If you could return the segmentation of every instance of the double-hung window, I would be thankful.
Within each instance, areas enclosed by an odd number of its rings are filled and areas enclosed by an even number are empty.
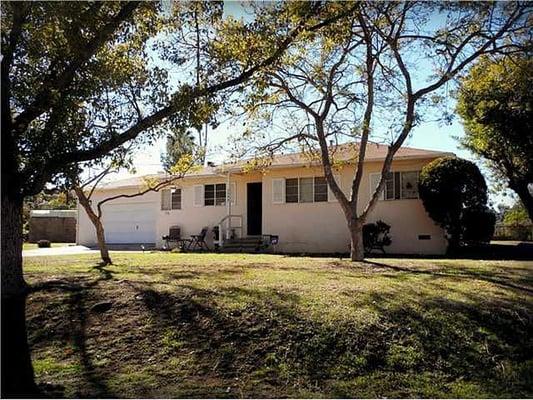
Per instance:
[[[328,190],[326,181],[324,177],[307,177],[303,178],[291,178],[285,179],[285,203],[301,203],[324,202],[328,201]]]
[[[204,185],[204,206],[217,206],[226,204],[226,186],[225,182],[220,184],[212,184]]]
[[[389,172],[385,177],[385,183],[383,191],[380,196],[380,200],[415,199],[419,198],[418,191],[418,187],[419,171],[397,171],[395,172]],[[381,175],[380,173],[370,174],[370,190],[371,188],[370,196],[374,193],[375,189],[379,183]]]

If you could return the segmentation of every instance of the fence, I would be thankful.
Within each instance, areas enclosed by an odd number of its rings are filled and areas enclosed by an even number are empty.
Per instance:
[[[510,240],[529,241],[533,241],[533,225],[512,225],[496,224],[495,231],[493,236],[493,240]]]

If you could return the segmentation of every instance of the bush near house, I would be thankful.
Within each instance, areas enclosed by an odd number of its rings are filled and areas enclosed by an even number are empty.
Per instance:
[[[464,214],[462,218],[464,224],[463,239],[464,243],[469,244],[489,243],[493,236],[495,230],[496,216],[494,212],[487,208],[486,209],[470,210],[465,210]]]
[[[378,220],[377,222],[365,224],[363,227],[363,243],[365,250],[365,252],[370,253],[373,249],[381,250],[384,254],[385,252],[384,246],[390,246],[392,242],[389,234],[391,226],[382,221]]]
[[[442,157],[431,162],[422,169],[419,180],[419,194],[426,210],[432,219],[446,231],[449,244],[449,251],[453,251],[462,245],[484,243],[490,241],[494,231],[495,215],[487,206],[488,199],[486,182],[478,167],[474,163],[464,159],[453,157]]]

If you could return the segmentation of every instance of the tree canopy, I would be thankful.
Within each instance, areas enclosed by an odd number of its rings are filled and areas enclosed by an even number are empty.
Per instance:
[[[1,15],[2,199],[2,238],[1,242],[2,272],[2,328],[3,348],[2,365],[9,365],[2,377],[2,394],[8,397],[33,396],[35,389],[24,324],[24,306],[27,287],[22,274],[22,211],[24,198],[39,193],[48,182],[57,183],[69,176],[76,176],[81,168],[93,164],[122,159],[133,141],[148,143],[163,132],[165,125],[194,126],[206,121],[212,113],[215,96],[225,90],[240,86],[261,69],[275,63],[301,33],[320,27],[316,19],[321,3],[276,4],[278,11],[294,16],[271,32],[269,40],[260,46],[242,47],[239,42],[231,45],[236,52],[256,52],[240,58],[228,57],[217,45],[224,32],[238,25],[242,32],[252,34],[269,23],[259,15],[253,21],[237,21],[223,17],[220,1],[200,7],[197,3],[173,2],[170,10],[163,9],[160,2],[45,2],[5,2],[0,3]],[[191,17],[190,9],[212,33],[209,46],[201,48],[209,57],[204,64],[205,78],[200,83],[189,73],[191,48],[183,38],[196,29],[196,19]]]
[[[174,128],[167,136],[166,147],[165,153],[161,155],[161,162],[165,171],[169,174],[175,165],[179,162],[182,157],[188,155],[195,155],[205,150],[196,144],[192,132],[187,129]],[[200,160],[204,157],[195,157],[193,158]]]
[[[463,241],[478,241],[489,240],[494,230],[495,216],[487,207],[487,187],[484,178],[476,164],[470,161],[453,157],[443,157],[435,160],[425,166],[420,173],[419,184],[419,191],[420,197],[429,216],[447,232],[449,239],[449,248],[454,251]]]
[[[473,67],[468,75],[462,80],[459,92],[457,110],[462,119],[465,129],[465,135],[461,143],[468,149],[486,161],[489,167],[497,177],[506,181],[509,187],[516,192],[528,211],[530,218],[533,218],[533,188],[529,189],[527,185],[533,185],[533,61],[527,54],[510,57],[483,58]]]

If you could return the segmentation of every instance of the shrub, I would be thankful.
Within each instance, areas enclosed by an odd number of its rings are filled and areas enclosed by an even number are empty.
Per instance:
[[[463,217],[463,236],[462,240],[466,243],[476,244],[479,243],[488,243],[492,238],[495,228],[496,214],[487,208],[486,209],[474,210],[465,210]]]
[[[421,172],[419,182],[419,193],[425,208],[431,218],[447,232],[449,246],[449,250],[455,249],[467,240],[466,235],[469,241],[485,241],[492,236],[494,228],[493,218],[489,214],[487,203],[488,198],[485,180],[478,167],[470,161],[454,157],[444,157],[435,160],[425,166]]]
[[[48,240],[39,240],[37,243],[38,247],[41,248],[50,248],[51,246],[51,242]]]
[[[365,251],[369,253],[374,249],[379,249],[384,252],[383,246],[389,246],[392,242],[389,234],[391,226],[380,220],[375,223],[368,223],[363,226],[363,243]]]

